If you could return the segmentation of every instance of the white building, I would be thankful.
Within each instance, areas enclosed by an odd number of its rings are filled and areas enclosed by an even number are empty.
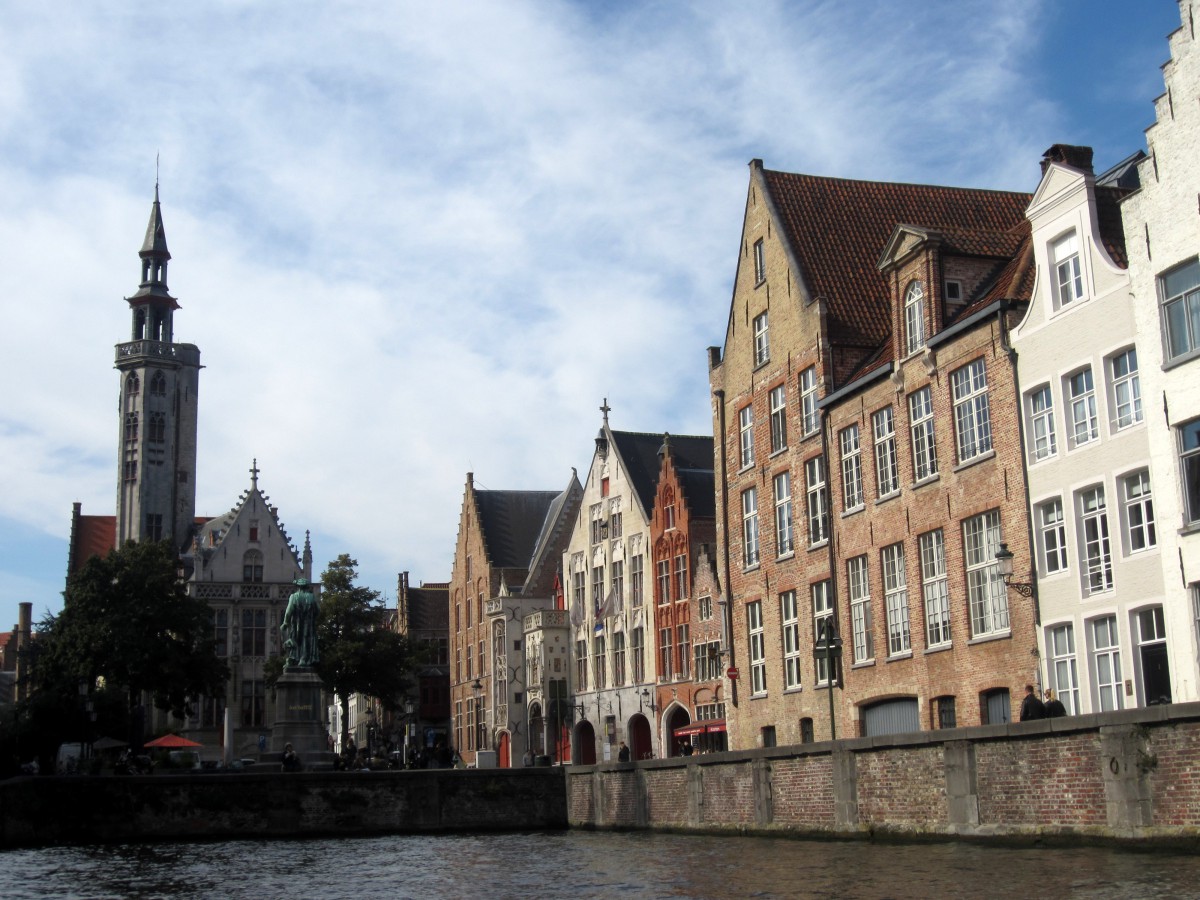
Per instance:
[[[1123,202],[1122,211],[1129,252],[1129,273],[1134,303],[1142,388],[1149,431],[1149,469],[1153,487],[1164,595],[1162,621],[1145,621],[1144,642],[1156,641],[1166,648],[1170,679],[1165,691],[1175,702],[1200,700],[1197,678],[1198,642],[1197,628],[1200,623],[1200,260],[1200,55],[1196,33],[1200,9],[1196,0],[1179,0],[1182,27],[1169,36],[1171,58],[1163,67],[1165,91],[1155,102],[1156,122],[1146,131],[1149,155],[1139,166],[1140,189]]]
[[[1038,635],[1045,686],[1056,690],[1069,713],[1106,711],[1158,702],[1165,670],[1164,647],[1145,624],[1161,621],[1164,597],[1160,548],[1156,536],[1154,505],[1158,486],[1148,468],[1149,436],[1139,383],[1139,359],[1118,207],[1140,154],[1098,178],[1093,174],[1090,148],[1055,145],[1042,161],[1042,178],[1028,210],[1036,277],[1032,300],[1024,319],[1012,332],[1020,388],[1036,578],[1015,572],[1015,581],[1034,582],[1041,620]]]

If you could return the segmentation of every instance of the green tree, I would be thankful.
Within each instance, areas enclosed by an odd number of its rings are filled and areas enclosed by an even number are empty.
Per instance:
[[[329,564],[321,578],[322,588],[317,628],[320,657],[315,669],[327,689],[338,696],[342,713],[342,746],[347,743],[349,727],[348,710],[350,696],[359,693],[375,698],[388,710],[397,709],[410,684],[414,660],[406,637],[385,628],[386,612],[378,591],[355,584],[357,562],[345,553]]]
[[[195,697],[222,692],[229,675],[227,666],[214,653],[211,614],[206,602],[189,597],[177,572],[175,554],[166,542],[130,542],[103,557],[93,556],[68,581],[63,612],[53,621],[38,663],[38,681],[47,689],[60,690],[81,680],[94,687],[102,677],[106,690],[124,689],[131,710],[148,694],[155,706],[182,718],[191,713],[190,703]]]

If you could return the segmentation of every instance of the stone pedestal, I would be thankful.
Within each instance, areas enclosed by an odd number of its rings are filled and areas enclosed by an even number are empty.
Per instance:
[[[322,687],[320,679],[310,667],[286,667],[276,686],[277,716],[272,732],[270,760],[280,759],[286,744],[290,743],[306,768],[332,766],[333,754],[328,751],[327,737],[323,724]]]

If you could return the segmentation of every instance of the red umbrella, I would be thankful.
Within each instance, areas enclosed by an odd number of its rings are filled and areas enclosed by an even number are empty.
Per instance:
[[[202,744],[198,743],[174,734],[167,734],[143,745],[148,748],[168,748],[173,749],[202,747]]]

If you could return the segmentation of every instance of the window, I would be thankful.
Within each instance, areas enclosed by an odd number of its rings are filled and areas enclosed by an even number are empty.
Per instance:
[[[580,566],[572,573],[573,603],[574,607],[580,610],[580,615],[584,615],[586,608],[586,575],[582,567],[584,563],[581,559],[573,564]],[[458,617],[456,611],[456,630],[459,630],[458,625]]]
[[[466,678],[469,680],[475,676],[474,667],[473,645],[468,643],[466,647],[466,653],[465,657],[466,661]]]
[[[936,705],[939,729],[948,729],[957,727],[955,697],[950,696],[936,698]]]
[[[963,526],[966,575],[973,636],[977,637],[1006,632],[1009,627],[1006,585],[1000,575],[995,556],[1001,540],[1000,519],[998,511],[991,511],[965,520]]]
[[[135,412],[125,413],[124,422],[124,435],[126,443],[136,443],[139,435],[139,414]]]
[[[620,508],[620,500],[613,500],[609,515],[609,537],[614,540],[623,537],[623,517]]]
[[[1090,623],[1093,649],[1093,670],[1095,674],[1097,703],[1098,711],[1110,711],[1123,709],[1121,663],[1116,619],[1113,615],[1094,620]]]
[[[247,727],[261,726],[265,724],[265,683],[261,680],[246,679],[242,683],[242,726]]]
[[[1165,620],[1162,606],[1155,606],[1136,612],[1136,618],[1143,691],[1147,706],[1172,702],[1172,691],[1170,677],[1169,655],[1166,640]]]
[[[259,542],[260,528],[258,520],[251,520],[249,524],[249,542]]]
[[[1178,429],[1180,445],[1181,476],[1182,480],[1185,522],[1189,525],[1200,521],[1200,419],[1182,424]]]
[[[1067,394],[1071,417],[1072,437],[1073,444],[1078,446],[1090,442],[1098,437],[1097,415],[1092,372],[1090,367],[1087,367],[1067,377]]]
[[[698,615],[701,622],[713,619],[713,608],[711,596],[705,596],[699,597],[698,604]]]
[[[1159,278],[1159,290],[1162,302],[1166,336],[1167,361],[1171,362],[1183,356],[1200,350],[1200,261],[1194,259],[1166,273]]]
[[[921,559],[922,586],[925,609],[927,648],[948,645],[951,641],[948,588],[943,530],[938,529],[921,535],[919,540]]]
[[[871,618],[868,564],[867,556],[863,555],[848,560],[848,576],[854,651],[854,661],[857,663],[871,660],[873,656],[873,644],[871,630]]]
[[[695,671],[695,681],[709,681],[718,679],[722,677],[720,647],[719,642],[713,641],[694,645]],[[699,719],[699,705],[696,712]]]
[[[166,418],[165,413],[159,412],[152,412],[148,414],[147,429],[147,441],[158,444],[165,443],[166,427]]]
[[[756,285],[762,283],[765,279],[765,267],[764,242],[761,238],[753,244],[755,281]]]
[[[783,648],[784,680],[784,690],[801,687],[800,646],[800,627],[795,590],[789,590],[780,595]]]
[[[810,546],[814,546],[828,540],[829,534],[828,503],[826,489],[824,459],[818,456],[808,460],[805,464],[807,491],[808,525]]]
[[[586,639],[576,640],[576,646],[575,650],[576,658],[576,690],[581,691],[588,691],[588,648]]]
[[[596,635],[593,640],[593,664],[594,686],[596,690],[603,690],[607,687],[606,668],[606,644],[604,635]]]
[[[669,602],[671,598],[670,587],[670,561],[666,559],[657,561],[656,565],[657,595],[656,599],[658,604],[664,604]]]
[[[673,670],[672,661],[672,630],[669,626],[659,630],[660,637],[659,650],[658,677],[660,681],[666,681],[671,679]]]
[[[754,358],[755,366],[761,366],[769,361],[769,346],[768,315],[765,311],[753,319],[754,343]]]
[[[775,453],[787,448],[786,402],[786,385],[780,385],[769,392],[771,445],[771,452]]]
[[[1065,571],[1068,565],[1063,509],[1061,499],[1054,498],[1037,506],[1035,527],[1037,528],[1043,573],[1047,575]]]
[[[676,626],[678,670],[676,677],[682,679],[688,679],[690,675],[689,669],[691,659],[690,626],[685,623]]]
[[[1085,593],[1093,594],[1111,590],[1113,586],[1111,549],[1104,491],[1101,485],[1082,491],[1079,495],[1079,510],[1083,539],[1082,563]]]
[[[591,506],[590,511],[590,543],[594,545],[600,543],[604,536],[604,521],[602,504],[597,503]]]
[[[1069,715],[1079,714],[1079,697],[1073,628],[1071,623],[1049,628],[1048,642],[1051,656],[1050,667],[1058,697]]]
[[[212,618],[214,633],[214,652],[219,657],[228,656],[229,610],[217,610],[213,612]]]
[[[644,643],[644,629],[640,626],[632,629],[630,642],[632,661],[632,677],[634,684],[645,682]]]
[[[753,410],[752,406],[748,405],[739,411],[740,464],[743,469],[752,466],[754,462],[754,435]]]
[[[877,496],[884,497],[899,490],[899,486],[893,411],[889,406],[874,413],[872,418],[875,446],[875,461]]]
[[[908,398],[913,455],[914,480],[918,482],[938,474],[931,391],[928,386],[911,394]]]
[[[156,370],[150,381],[150,393],[152,396],[165,397],[167,386],[164,373],[160,370]]]
[[[684,600],[687,596],[687,553],[676,555],[675,560],[675,600],[679,601]]]
[[[1156,537],[1152,495],[1148,471],[1142,470],[1121,478],[1124,496],[1124,512],[1127,546],[1129,553],[1137,552],[1156,546]]]
[[[743,565],[747,568],[759,564],[759,542],[756,489],[752,487],[742,493],[743,543]]]
[[[811,743],[815,741],[813,719],[810,717],[805,717],[800,720],[801,743]]]
[[[612,577],[611,575],[612,594],[614,598],[614,611],[624,610],[623,572],[624,566],[624,560],[614,560],[611,565]]]
[[[746,605],[748,628],[752,694],[763,694],[767,691],[765,649],[765,638],[762,614],[761,601],[754,601]]]
[[[1052,395],[1049,385],[1044,385],[1027,395],[1027,411],[1030,423],[1029,434],[1031,461],[1036,462],[1056,455],[1056,436]]]
[[[986,453],[992,449],[986,370],[984,359],[979,359],[951,373],[958,455],[960,463],[973,459]]]
[[[1055,272],[1055,297],[1057,305],[1061,308],[1083,297],[1083,288],[1078,249],[1078,240],[1075,232],[1071,231],[1054,242],[1051,247],[1051,256]]]
[[[244,609],[242,613],[242,630],[240,651],[242,656],[266,656],[266,611],[261,609],[256,610]]]
[[[819,427],[819,421],[817,411],[817,387],[815,367],[809,367],[800,374],[799,379],[801,399],[801,413],[802,435],[807,436],[816,433]]]
[[[911,651],[910,629],[903,544],[897,543],[884,548],[881,555],[888,633],[888,654],[893,656]]]
[[[832,627],[833,623],[832,599],[829,580],[825,580],[812,585],[811,589],[813,614],[813,642],[814,648],[823,646],[822,635],[823,630]],[[823,654],[817,654],[815,658],[816,684],[829,684],[828,658]]]
[[[1136,349],[1130,348],[1113,356],[1108,360],[1115,428],[1119,430],[1141,422],[1143,417]]]
[[[243,583],[259,583],[263,582],[264,573],[263,568],[263,555],[260,550],[252,549],[245,552],[243,558]]]
[[[668,490],[663,509],[664,513],[663,517],[665,530],[672,530],[676,528],[676,523],[675,506],[672,492]]]
[[[773,480],[773,490],[775,505],[775,526],[777,542],[777,555],[781,557],[794,551],[792,520],[792,505],[789,472],[785,471],[775,476]]]
[[[905,320],[906,354],[911,355],[925,346],[925,330],[924,297],[922,286],[919,282],[914,282],[908,286],[905,298]]]
[[[854,424],[839,432],[839,441],[841,456],[842,486],[843,492],[843,509],[847,511],[860,507],[864,504],[861,464],[861,451],[858,425]]]
[[[151,541],[159,541],[163,539],[163,514],[146,513],[146,528],[145,539]],[[258,580],[261,581],[261,572]]]
[[[637,554],[631,560],[631,606],[635,608],[641,608],[643,600],[643,555]]]
[[[594,610],[598,619],[605,614],[604,579],[604,567],[601,565],[592,567],[592,594]]]

